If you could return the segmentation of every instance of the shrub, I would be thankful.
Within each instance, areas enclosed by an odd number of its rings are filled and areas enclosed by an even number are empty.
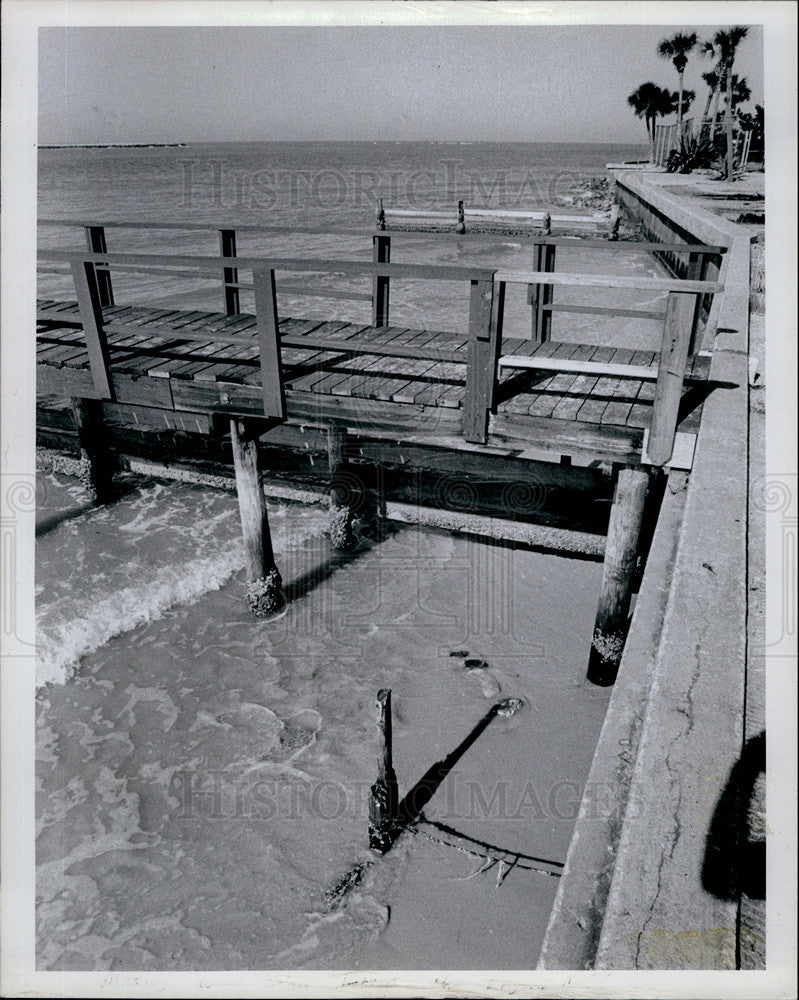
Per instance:
[[[706,139],[698,139],[694,137],[682,138],[680,148],[671,150],[668,157],[666,165],[667,172],[672,173],[677,172],[687,174],[696,169],[704,169],[710,167],[717,158],[718,153],[713,143]]]

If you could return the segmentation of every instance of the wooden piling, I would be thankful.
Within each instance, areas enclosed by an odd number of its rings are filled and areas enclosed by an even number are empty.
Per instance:
[[[282,607],[283,602],[281,577],[275,563],[265,498],[260,480],[257,447],[257,425],[237,418],[230,418],[230,429],[238,500],[249,583],[247,597],[250,608],[254,614],[263,617],[273,613]]]
[[[346,463],[345,459],[346,429],[331,424],[327,431],[327,440],[330,481],[329,529],[331,541],[335,548],[346,551],[353,547],[355,540],[352,528],[354,514],[352,490],[345,475]]]
[[[89,494],[93,503],[99,506],[109,501],[113,494],[112,469],[111,455],[107,443],[101,401],[94,399],[72,398],[72,406],[81,452],[79,475],[82,484]]]
[[[632,586],[644,509],[649,483],[649,475],[644,469],[620,469],[616,485],[607,536],[601,589],[592,642],[587,677],[594,684],[608,686],[615,681],[626,637]]]
[[[390,849],[396,836],[399,802],[397,779],[393,768],[392,747],[391,691],[387,689],[382,689],[378,692],[376,703],[379,735],[381,743],[377,782],[371,786],[369,806],[369,846],[383,855]]]

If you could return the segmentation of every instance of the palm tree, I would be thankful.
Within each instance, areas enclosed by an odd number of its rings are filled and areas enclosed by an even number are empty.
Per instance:
[[[703,43],[702,51],[716,59],[715,69],[719,79],[718,92],[724,92],[726,98],[725,121],[727,140],[726,175],[731,180],[733,176],[732,103],[731,85],[733,75],[732,71],[738,46],[748,33],[748,28],[744,26],[736,26],[727,30],[718,30],[712,40]],[[715,133],[716,112],[714,112],[713,125],[711,136]]]
[[[734,113],[739,104],[743,104],[747,102],[751,99],[751,92],[746,78],[739,78],[735,73],[731,77],[731,108]]]
[[[678,135],[682,136],[684,73],[687,63],[689,53],[696,48],[698,41],[696,33],[685,34],[677,32],[673,37],[662,40],[658,48],[658,52],[663,58],[670,58],[678,74],[679,85],[677,109],[678,119]]]
[[[708,117],[711,103],[717,93],[719,85],[719,78],[717,73],[712,70],[702,74],[702,77],[708,86],[709,90],[704,111],[694,131],[698,138],[701,134],[702,128],[704,123]]]
[[[669,114],[674,110],[676,95],[658,86],[650,81],[643,84],[632,94],[627,99],[629,105],[634,109],[636,116],[645,120],[648,135],[651,144],[654,144],[657,117]]]

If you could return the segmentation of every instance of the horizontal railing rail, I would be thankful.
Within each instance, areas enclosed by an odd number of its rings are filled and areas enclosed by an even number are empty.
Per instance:
[[[86,225],[88,250],[41,250],[38,257],[44,269],[60,264],[73,274],[92,375],[99,398],[114,398],[106,330],[141,331],[138,326],[104,315],[103,309],[113,302],[108,269],[214,280],[222,274],[227,315],[239,314],[238,289],[254,290],[256,303],[253,325],[234,334],[201,329],[165,331],[174,344],[197,343],[257,348],[258,359],[242,359],[242,363],[261,366],[264,415],[272,419],[285,419],[285,396],[280,358],[281,347],[302,348],[355,356],[366,354],[464,364],[463,433],[467,440],[485,444],[498,395],[500,368],[538,369],[601,376],[609,374],[608,365],[501,352],[506,287],[510,284],[526,285],[534,316],[533,339],[546,340],[552,313],[588,313],[665,321],[659,365],[614,365],[611,376],[657,381],[648,449],[653,463],[664,464],[672,453],[683,383],[693,377],[688,359],[694,351],[699,301],[723,290],[719,282],[700,279],[696,261],[716,253],[720,248],[675,245],[692,260],[689,278],[554,272],[556,241],[538,240],[534,270],[390,261],[390,232],[373,233],[373,260],[235,254],[235,231],[219,229],[221,255],[199,255],[108,252],[104,234]],[[372,278],[372,294],[280,282],[282,290],[293,294],[372,299],[374,328],[388,326],[388,290],[390,280],[462,281],[470,283],[469,332],[465,349],[380,343],[373,338],[346,338],[281,335],[278,321],[276,272]],[[659,292],[668,296],[665,311],[551,302],[554,287],[595,287]],[[253,273],[252,284],[238,279],[241,270]],[[170,348],[155,344],[152,351],[161,354]],[[173,223],[164,223],[162,228],[185,228]],[[134,223],[116,223],[120,227],[135,228]],[[209,228],[193,223],[191,229]]]

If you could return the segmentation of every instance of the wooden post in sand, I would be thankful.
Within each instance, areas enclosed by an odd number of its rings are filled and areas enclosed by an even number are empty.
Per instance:
[[[615,681],[626,637],[632,584],[635,569],[640,532],[650,477],[644,469],[625,468],[620,471],[616,485],[607,536],[602,583],[592,642],[587,677],[594,684],[608,686]]]
[[[459,234],[465,234],[466,230],[465,221],[465,212],[463,199],[458,201],[458,216],[456,228],[456,232]]]
[[[376,702],[379,734],[381,742],[377,782],[370,788],[369,815],[369,844],[372,849],[384,855],[390,848],[396,835],[396,824],[399,808],[398,786],[392,758],[391,691],[387,689],[381,689],[378,693]]]
[[[230,419],[230,427],[237,491],[249,584],[247,595],[249,605],[254,614],[264,617],[280,609],[283,603],[282,580],[275,563],[265,499],[259,476],[256,425],[235,417]]]
[[[345,550],[351,549],[355,541],[352,528],[354,514],[352,490],[348,479],[345,475],[346,463],[345,459],[346,429],[331,424],[327,431],[328,456],[330,475],[329,531],[332,544],[338,549]]]
[[[101,402],[95,399],[72,398],[72,406],[81,452],[79,476],[81,482],[95,505],[102,505],[112,497],[112,480],[111,457],[107,446]]]

